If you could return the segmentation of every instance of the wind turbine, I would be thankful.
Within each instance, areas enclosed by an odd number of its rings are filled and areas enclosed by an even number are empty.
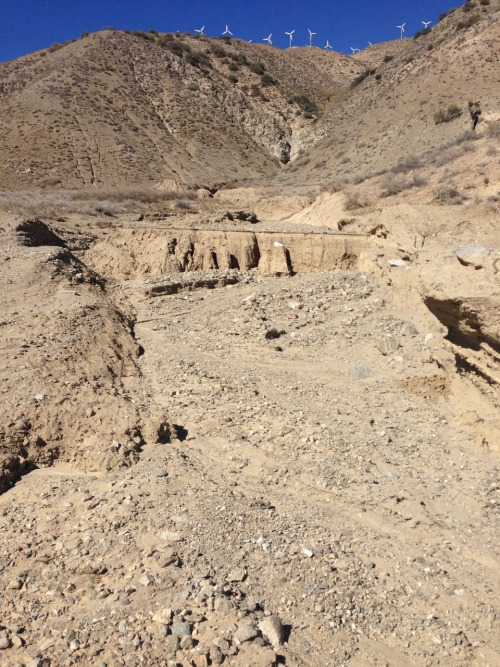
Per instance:
[[[406,23],[405,21],[402,25],[395,26],[401,30],[401,34],[400,39],[404,38],[403,37],[404,32]]]
[[[205,27],[204,25],[201,29],[195,29],[195,32],[200,34],[202,36],[204,35],[204,31]]]
[[[289,48],[293,47],[292,46],[292,43],[293,35],[295,31],[296,30],[293,30],[289,32],[285,32],[285,34],[289,36],[290,42]]]
[[[308,27],[309,36],[310,38],[310,42],[309,46],[312,47],[312,37],[318,33],[316,33],[312,32]]]
[[[224,36],[233,36],[233,35],[232,31],[231,33],[228,26],[226,23],[226,30],[221,34]]]
[[[428,27],[432,22],[433,21],[421,21],[424,26],[425,31]]]
[[[324,48],[325,49],[332,49],[332,47],[329,42],[329,40],[327,40],[327,42]]]
[[[360,50],[361,49],[355,48],[351,46],[350,48],[352,52],[352,56],[353,55],[356,53],[360,51]]]
[[[368,40],[368,46],[370,47],[374,45],[369,41]]]
[[[268,43],[268,45],[272,45],[272,32],[268,37],[262,40]]]

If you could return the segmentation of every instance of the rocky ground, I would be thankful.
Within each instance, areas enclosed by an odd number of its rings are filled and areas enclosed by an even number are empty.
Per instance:
[[[253,270],[224,269],[168,275],[135,274],[127,279],[105,276],[105,263],[91,269],[93,241],[62,233],[64,225],[55,226],[57,240],[3,219],[2,256],[4,353],[2,424],[3,479],[6,490],[0,498],[0,664],[8,666],[135,665],[259,667],[500,665],[498,622],[498,457],[493,436],[499,396],[490,365],[481,376],[472,361],[457,367],[447,328],[424,305],[410,266],[431,260],[412,256],[393,265],[375,247],[383,271],[362,272],[359,267],[277,277]],[[467,267],[466,280],[494,281],[493,269]],[[478,420],[462,419],[473,408]]]

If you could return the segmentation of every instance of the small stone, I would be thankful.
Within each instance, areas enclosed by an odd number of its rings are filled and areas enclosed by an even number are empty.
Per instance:
[[[351,377],[356,380],[366,379],[375,375],[374,371],[369,368],[364,366],[361,364],[353,364],[349,370]]]
[[[190,649],[194,647],[194,642],[193,638],[189,635],[186,635],[181,637],[180,642],[180,648],[184,650]]]
[[[148,586],[153,583],[155,581],[153,576],[147,573],[145,573],[139,578],[139,583],[144,586]]]
[[[278,616],[269,616],[259,623],[259,629],[262,633],[269,641],[273,647],[277,647],[283,644],[285,633],[283,624],[281,620]]]
[[[157,562],[157,563],[160,568],[164,568],[174,563],[179,559],[176,553],[173,549],[165,549],[161,554]]]
[[[11,641],[7,634],[5,633],[1,633],[0,636],[0,650],[4,650],[10,648],[11,646]]]
[[[191,636],[191,625],[186,622],[180,622],[172,625],[171,630],[172,635],[180,637],[187,636]]]
[[[302,552],[307,558],[311,558],[314,556],[314,552],[311,550],[305,547],[302,547]]]
[[[216,597],[214,604],[214,610],[219,612],[228,613],[234,608],[233,602],[229,599],[222,597]]]
[[[398,267],[400,268],[405,267],[409,264],[407,260],[400,259],[394,258],[396,259],[390,259],[389,258],[388,263],[390,267]]]
[[[378,340],[377,346],[380,352],[385,356],[392,354],[397,351],[400,345],[398,340],[391,336],[383,336]]]
[[[164,646],[166,651],[168,655],[174,655],[179,650],[180,646],[180,638],[175,635],[170,635],[166,638]]]
[[[259,634],[258,630],[254,627],[248,624],[240,626],[233,636],[233,638],[236,644],[239,645],[245,642],[251,641],[256,638]]]
[[[19,590],[23,587],[23,583],[22,579],[17,578],[10,581],[7,587],[12,590]]]
[[[155,468],[152,473],[153,475],[154,476],[160,478],[167,477],[168,475],[168,471],[162,468]]]
[[[176,543],[178,542],[182,542],[184,538],[181,537],[178,533],[165,531],[160,534],[160,538],[168,542],[172,542]]]
[[[233,568],[229,573],[227,577],[227,581],[230,582],[243,582],[247,575],[247,571],[242,568]]]
[[[213,664],[219,665],[223,663],[224,659],[224,655],[220,649],[217,646],[213,645],[210,648],[209,655],[211,660]]]

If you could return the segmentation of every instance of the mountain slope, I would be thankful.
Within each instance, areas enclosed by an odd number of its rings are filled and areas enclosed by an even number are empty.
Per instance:
[[[189,184],[208,184],[274,173],[280,164],[289,161],[292,134],[305,107],[321,101],[323,89],[348,82],[363,68],[345,56],[308,49],[283,51],[262,45],[178,35],[102,31],[55,49],[51,49],[0,66],[0,139],[4,149],[0,177],[0,186],[16,189],[58,183],[70,188],[173,180]],[[294,94],[301,104],[289,101]]]

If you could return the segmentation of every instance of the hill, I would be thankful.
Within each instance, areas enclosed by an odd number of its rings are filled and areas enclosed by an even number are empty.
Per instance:
[[[16,189],[55,185],[74,188],[124,184],[158,183],[167,179],[189,184],[211,184],[275,173],[279,166],[289,160],[295,131],[300,131],[304,113],[311,118],[327,89],[348,83],[363,67],[345,56],[313,49],[282,50],[240,41],[155,33],[105,31],[0,65],[0,139],[3,146],[0,187]]]

